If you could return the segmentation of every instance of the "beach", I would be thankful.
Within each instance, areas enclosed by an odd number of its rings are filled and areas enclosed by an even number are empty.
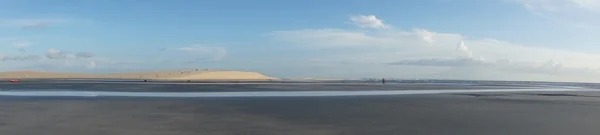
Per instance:
[[[130,84],[126,82],[117,83],[25,82],[0,85],[2,91],[20,92],[43,91],[47,92],[64,91],[118,91],[141,92],[214,92],[307,91],[328,91],[339,90],[353,92],[364,90],[391,91],[403,90],[408,91],[457,90],[472,90],[473,92],[430,94],[416,94],[373,96],[366,95],[317,97],[313,96],[289,97],[212,97],[192,98],[97,96],[0,96],[0,133],[17,135],[42,134],[55,134],[74,135],[85,134],[94,135],[106,134],[125,135],[138,134],[157,135],[161,134],[184,135],[200,134],[233,135],[305,134],[324,135],[347,134],[432,134],[491,135],[520,134],[540,135],[553,134],[596,134],[600,132],[595,125],[600,124],[600,93],[593,91],[524,91],[502,92],[475,92],[484,89],[509,90],[523,87],[507,86],[489,86],[473,84],[372,84],[332,84],[328,83],[316,84],[307,83],[297,84],[187,84]],[[535,85],[535,89],[546,89]]]
[[[38,99],[8,98],[3,100],[0,104],[1,125],[0,132],[13,135],[44,134],[59,134],[70,135],[87,134],[91,135],[112,134],[120,135],[141,134],[151,135],[168,134],[176,135],[209,134],[222,135],[245,134],[251,135],[280,134],[304,135],[309,134],[321,135],[344,134],[428,134],[495,135],[518,134],[543,135],[548,134],[564,135],[577,134],[593,134],[600,133],[596,125],[600,124],[598,99],[578,99],[578,98],[555,100],[551,97],[543,97],[539,99],[483,98],[461,95],[421,95],[416,96],[350,97],[311,97],[289,98],[220,98],[198,99],[65,99],[56,98]]]

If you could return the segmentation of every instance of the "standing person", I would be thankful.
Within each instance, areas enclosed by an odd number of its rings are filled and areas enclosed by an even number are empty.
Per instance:
[[[385,78],[382,78],[382,84],[385,84]]]

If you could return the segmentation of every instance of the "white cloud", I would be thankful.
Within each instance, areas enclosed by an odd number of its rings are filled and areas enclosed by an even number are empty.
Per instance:
[[[434,37],[434,33],[427,30],[419,29],[414,29],[416,30],[412,30],[417,33],[416,34],[420,36],[422,40],[428,43],[432,43],[435,42]]]
[[[378,28],[376,29],[383,28],[388,28],[389,26],[385,24],[384,24],[383,20],[378,19],[376,16],[372,15],[358,15],[354,16],[351,16],[350,19],[351,23],[363,28]]]
[[[397,62],[393,62],[389,64],[392,65],[396,65],[417,66],[446,66],[450,67],[467,66],[472,66],[485,65],[484,61],[483,60],[479,60],[467,58],[458,59],[456,58],[451,58],[449,59],[428,59],[408,60],[404,60]]]
[[[75,57],[71,55],[70,52],[65,52],[54,49],[49,49],[46,54],[46,58],[51,59],[66,59],[73,58]]]
[[[328,51],[337,53],[319,53],[318,55],[308,52],[313,58],[334,63],[347,62],[354,63],[353,68],[362,67],[362,70],[371,70],[378,63],[386,65],[395,65],[378,71],[388,74],[396,74],[400,76],[422,71],[404,71],[409,66],[441,67],[429,69],[432,73],[428,75],[413,75],[424,77],[433,77],[443,74],[450,75],[455,78],[485,78],[490,75],[500,75],[505,77],[501,79],[510,79],[509,75],[517,80],[542,79],[548,75],[554,75],[549,79],[560,80],[568,79],[573,80],[585,78],[590,79],[591,74],[600,75],[595,69],[600,68],[600,64],[591,61],[600,61],[600,55],[585,53],[526,46],[493,39],[471,39],[456,33],[439,33],[430,31],[426,34],[420,30],[407,31],[391,29],[383,31],[358,31],[335,29],[306,29],[302,30],[278,31],[270,33],[272,39],[276,44],[293,45],[302,49],[308,49],[314,51],[313,48],[328,48]],[[333,69],[342,70],[347,69],[347,65],[331,64]],[[349,75],[358,71],[347,71]],[[449,72],[465,72],[459,74]],[[423,37],[428,37],[425,41]]]
[[[92,71],[84,69],[93,69],[94,72],[98,71],[113,70],[111,71],[140,69],[149,70],[156,70],[156,64],[168,64],[158,68],[172,67],[171,68],[180,66],[183,62],[198,62],[205,61],[212,62],[221,60],[227,55],[227,51],[222,47],[206,46],[196,45],[193,46],[165,49],[164,54],[156,54],[156,56],[173,62],[175,63],[161,63],[148,58],[134,59],[122,58],[108,58],[96,55],[90,52],[73,52],[56,49],[49,49],[43,56],[45,59],[38,60],[33,62],[24,62],[16,63],[17,60],[21,61],[26,60],[33,59],[33,56],[10,56],[0,55],[0,60],[4,61],[0,68],[0,69],[11,70],[20,70],[24,69],[37,70],[64,71]]]
[[[274,40],[290,43],[294,43],[301,44],[309,46],[318,47],[329,47],[352,46],[362,46],[371,44],[372,45],[386,45],[399,44],[403,43],[396,40],[381,37],[369,36],[368,33],[348,31],[335,29],[305,29],[307,30],[289,31],[276,31],[271,33],[270,35],[275,36]]]
[[[95,56],[93,53],[87,52],[83,52],[73,53],[66,51],[62,51],[55,49],[50,49],[45,53],[46,58],[51,59],[68,59],[91,58]]]
[[[3,61],[21,61],[32,60],[36,60],[40,58],[40,56],[36,55],[32,55],[16,56],[0,55],[0,62]]]
[[[90,58],[96,56],[92,53],[88,52],[78,52],[80,53],[75,53],[75,57],[80,58]]]
[[[93,60],[89,60],[86,66],[89,70],[90,69],[96,68],[96,62]]]
[[[470,50],[469,49],[464,42],[465,41],[460,41],[460,42],[457,47],[457,51],[458,50],[462,52],[466,55],[467,58],[471,58],[474,57],[472,51]]]
[[[227,53],[226,49],[222,47],[216,47],[199,45],[196,45],[192,46],[176,48],[173,50],[181,51],[185,52],[193,56],[190,57],[194,57],[194,60],[191,61],[202,60],[200,61],[208,59],[207,58],[214,61],[219,61],[226,57]]]
[[[78,72],[91,71],[86,69],[91,66],[89,60],[81,59],[69,59],[62,61],[58,61],[50,59],[40,59],[38,60],[29,62],[19,61],[7,61],[3,62],[0,66],[0,70],[8,71],[15,70],[29,70],[44,71],[67,72]],[[107,68],[111,68],[116,65],[110,65],[102,67],[99,67],[98,63],[95,59],[93,63],[94,69],[100,68],[100,70]]]
[[[600,55],[542,48],[525,46],[508,42],[491,39],[472,39],[464,38],[459,34],[443,33],[439,33],[435,39],[439,41],[433,46],[428,46],[420,40],[418,36],[410,36],[415,34],[408,31],[398,31],[395,33],[390,33],[368,34],[357,31],[335,30],[300,30],[296,31],[279,31],[272,33],[277,43],[282,43],[295,45],[306,46],[310,48],[314,47],[325,46],[331,48],[346,49],[350,47],[363,48],[362,52],[353,54],[344,58],[371,58],[373,55],[384,56],[376,58],[382,60],[396,60],[409,57],[434,58],[454,58],[463,56],[476,53],[479,55],[474,57],[478,59],[481,57],[491,60],[507,59],[523,61],[546,61],[551,59],[575,67],[596,67],[600,65],[584,61],[595,61],[600,60]],[[462,42],[469,43],[468,47],[464,46],[463,51],[457,51],[456,44]],[[381,52],[373,52],[376,50]]]
[[[15,42],[10,45],[16,48],[21,52],[25,52],[26,50],[24,49],[32,45],[31,44],[31,43],[26,41],[23,41],[19,42]]]
[[[321,48],[342,47],[379,47],[390,46],[394,47],[407,46],[414,46],[419,45],[423,47],[430,45],[439,45],[448,42],[459,42],[455,40],[463,37],[461,35],[453,34],[437,33],[422,29],[413,29],[413,31],[377,31],[373,32],[353,31],[338,29],[303,29],[305,30],[282,31],[275,31],[268,34],[274,42],[283,42],[287,44],[292,44],[301,45],[309,47]]]
[[[12,44],[14,47],[19,48],[23,48],[31,46],[31,43],[26,41],[22,42],[17,42]]]

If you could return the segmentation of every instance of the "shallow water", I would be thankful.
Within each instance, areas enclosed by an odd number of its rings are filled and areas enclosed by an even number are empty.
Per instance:
[[[600,94],[598,90],[574,87],[553,86],[531,87],[496,85],[465,86],[450,84],[325,84],[211,84],[185,85],[141,84],[124,82],[108,83],[72,83],[29,82],[0,85],[0,134],[47,134],[78,135],[131,134],[159,134],[182,135],[207,134],[227,135],[234,134],[296,134],[301,135],[358,134],[420,134],[499,135],[522,134],[535,135],[560,134],[599,134],[600,116]]]
[[[80,91],[62,90],[42,91],[30,90],[8,91],[0,91],[0,96],[20,96],[43,97],[120,97],[181,97],[185,98],[204,97],[316,97],[339,96],[371,96],[394,95],[432,94],[457,93],[474,93],[497,92],[540,92],[563,91],[596,91],[598,90],[588,89],[550,88],[548,89],[482,89],[460,90],[375,90],[353,91],[254,91],[232,92],[126,92],[104,91]]]

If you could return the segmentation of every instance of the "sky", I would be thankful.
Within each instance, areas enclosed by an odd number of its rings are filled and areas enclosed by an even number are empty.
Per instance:
[[[210,69],[255,71],[271,76],[286,78],[310,77],[317,78],[366,78],[447,79],[514,80],[600,82],[600,76],[600,20],[600,0],[286,0],[255,0],[251,1],[233,0],[0,0],[0,71],[31,70],[96,73],[188,69]]]

